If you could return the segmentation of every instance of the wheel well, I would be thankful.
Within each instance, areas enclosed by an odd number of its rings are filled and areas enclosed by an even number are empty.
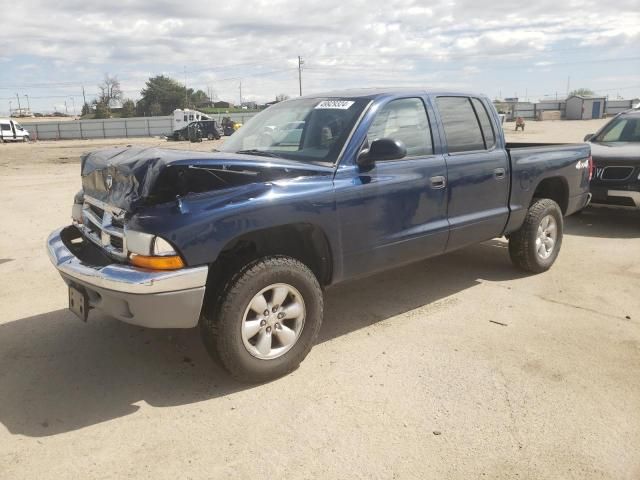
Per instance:
[[[563,214],[566,213],[568,206],[568,186],[566,180],[560,177],[550,177],[542,180],[538,185],[533,195],[533,199],[541,198],[545,198],[553,200],[559,205]]]
[[[316,276],[321,286],[331,283],[332,269],[331,253],[328,241],[323,231],[318,227],[311,224],[301,223],[280,226],[254,231],[241,236],[229,242],[223,249],[210,270],[210,275],[232,274],[251,261],[262,257],[276,255],[285,255],[298,259],[310,268]]]

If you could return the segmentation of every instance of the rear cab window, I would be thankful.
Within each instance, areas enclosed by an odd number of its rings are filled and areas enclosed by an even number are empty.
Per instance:
[[[472,98],[471,100],[478,120],[480,124],[482,131],[485,143],[485,149],[489,150],[494,147],[496,142],[494,129],[485,106],[480,100],[476,98]]]
[[[486,109],[479,99],[467,97],[444,97],[436,97],[436,102],[443,126],[449,153],[457,153],[492,149],[496,142],[496,138],[492,123]]]

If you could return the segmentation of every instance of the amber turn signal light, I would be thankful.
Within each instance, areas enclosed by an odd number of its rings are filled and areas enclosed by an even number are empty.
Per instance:
[[[174,270],[182,268],[185,266],[183,261],[180,256],[175,255],[173,256],[147,256],[134,254],[130,254],[130,263],[135,266],[148,269],[157,270]]]

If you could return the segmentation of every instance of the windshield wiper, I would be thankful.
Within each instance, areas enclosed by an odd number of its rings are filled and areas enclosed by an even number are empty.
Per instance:
[[[275,158],[282,158],[282,157],[278,155],[271,152],[257,149],[248,149],[246,150],[239,150],[234,153],[239,154],[241,154],[252,155],[270,157]]]

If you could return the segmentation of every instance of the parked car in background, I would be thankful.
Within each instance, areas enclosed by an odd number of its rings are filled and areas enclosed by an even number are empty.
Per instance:
[[[506,143],[499,118],[490,100],[484,95],[422,90],[364,90],[303,97],[277,103],[253,117],[215,152],[190,152],[167,149],[111,148],[83,155],[81,171],[83,189],[76,196],[72,210],[73,224],[54,231],[47,241],[49,256],[68,286],[69,308],[84,321],[92,308],[134,325],[158,328],[189,328],[199,326],[207,349],[233,375],[245,381],[266,381],[294,370],[313,346],[323,318],[323,288],[502,236],[509,238],[509,254],[516,267],[535,274],[549,270],[558,256],[563,238],[563,217],[583,208],[588,199],[590,148],[586,143],[559,145]],[[271,144],[263,143],[266,130],[284,133],[271,137]]]
[[[592,195],[592,203],[640,208],[640,110],[630,110],[619,114],[606,124],[595,134],[589,134],[584,139],[590,143],[595,170],[590,187]]]
[[[31,139],[28,131],[18,123],[11,119],[0,119],[0,141],[3,142],[15,141],[22,142],[27,142]]]
[[[198,141],[202,139],[206,139],[211,140],[216,139],[220,139],[222,135],[222,130],[215,120],[204,120],[200,121],[192,122],[182,129],[175,131],[170,138],[177,141],[184,140]]]

